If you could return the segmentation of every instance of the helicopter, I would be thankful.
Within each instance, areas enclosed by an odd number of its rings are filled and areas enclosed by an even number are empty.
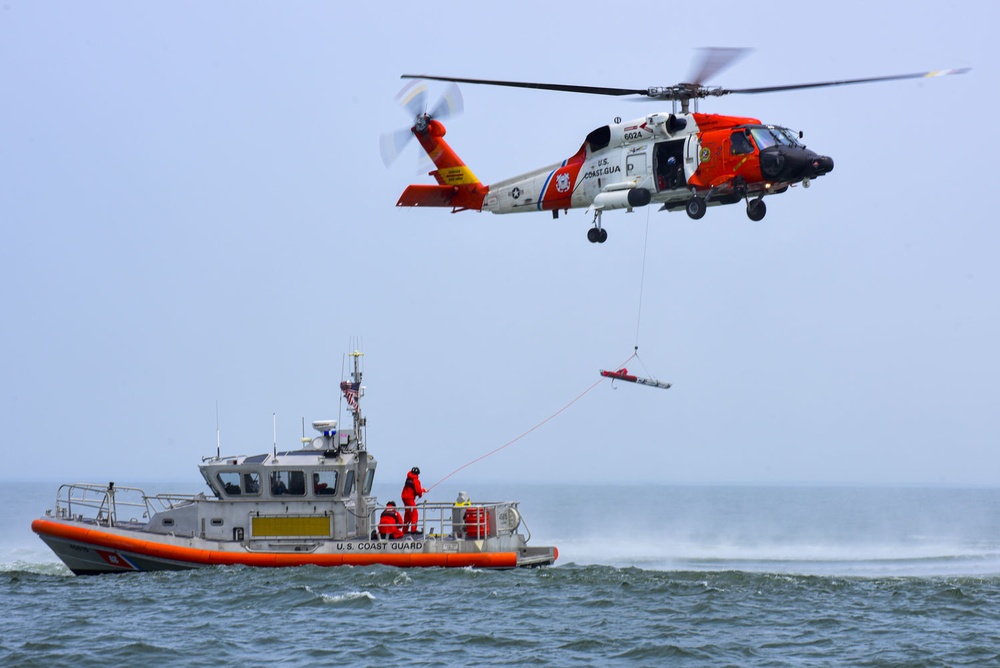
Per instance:
[[[787,85],[737,89],[708,86],[703,83],[747,53],[747,48],[706,48],[690,82],[670,86],[633,89],[405,74],[401,78],[414,80],[397,96],[414,119],[412,127],[382,135],[380,143],[384,163],[388,166],[414,136],[437,168],[430,172],[437,185],[409,185],[396,202],[399,207],[450,207],[453,213],[466,210],[487,211],[499,214],[550,210],[553,218],[572,209],[586,208],[593,221],[586,238],[592,243],[604,243],[609,235],[602,225],[603,211],[635,208],[658,204],[661,211],[684,210],[692,220],[702,219],[708,207],[744,202],[749,220],[761,221],[767,213],[764,197],[781,194],[800,184],[807,189],[813,180],[833,171],[834,159],[810,150],[802,143],[802,133],[747,117],[701,113],[698,108],[700,99],[735,94],[753,94],[962,74],[970,68]],[[579,149],[564,161],[488,185],[480,181],[443,138],[447,132],[442,120],[462,110],[460,83],[615,96],[639,96],[672,102],[672,110],[646,114],[637,118],[600,126],[588,134]],[[426,86],[416,80],[449,82],[451,86],[431,111],[426,110]]]

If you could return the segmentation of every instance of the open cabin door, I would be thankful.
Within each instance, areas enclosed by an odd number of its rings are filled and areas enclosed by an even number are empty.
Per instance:
[[[654,153],[654,168],[656,179],[656,191],[667,191],[685,187],[687,179],[684,168],[685,162],[685,139],[657,142]]]

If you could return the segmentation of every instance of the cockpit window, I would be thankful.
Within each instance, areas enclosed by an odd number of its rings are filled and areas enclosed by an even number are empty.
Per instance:
[[[249,495],[260,495],[260,477],[258,473],[254,472],[243,473],[243,486],[244,494]]]
[[[337,492],[337,471],[329,470],[324,470],[319,472],[313,473],[313,487],[315,495],[335,495]]]
[[[237,472],[221,472],[217,475],[217,479],[226,495],[232,496],[241,495],[240,482],[240,474]]]
[[[798,140],[795,134],[786,128],[775,126],[767,126],[765,127],[755,127],[750,130],[752,136],[758,147],[762,150],[769,147],[779,145],[798,148],[803,148],[803,146]]]
[[[753,147],[743,130],[732,133],[730,138],[731,154],[734,155],[745,155],[753,152]]]
[[[271,494],[275,496],[288,495],[301,496],[305,494],[305,476],[303,471],[285,470],[276,471],[271,474]]]

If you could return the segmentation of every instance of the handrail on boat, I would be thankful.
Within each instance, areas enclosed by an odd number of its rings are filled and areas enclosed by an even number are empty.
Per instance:
[[[105,485],[89,483],[62,484],[57,491],[54,516],[93,522],[111,527],[120,523],[119,516],[127,515],[125,522],[137,523],[150,518],[157,512],[170,509],[192,501],[198,496],[193,494],[167,494],[147,495],[141,488],[116,486],[112,483]]]
[[[447,503],[421,502],[418,506],[419,515],[418,530],[426,537],[440,537],[453,536],[459,538],[481,539],[489,537],[514,535],[523,523],[518,507],[518,502],[485,502],[466,505],[458,505]],[[380,505],[372,508],[369,518],[371,528],[377,530],[380,516],[386,506]],[[397,507],[402,514],[406,508]]]

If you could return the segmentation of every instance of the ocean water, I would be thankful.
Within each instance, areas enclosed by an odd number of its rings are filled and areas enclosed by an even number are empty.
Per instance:
[[[0,585],[5,611],[0,617],[0,666],[210,665],[215,666],[466,666],[470,665],[597,666],[918,666],[1000,665],[1000,489],[940,488],[662,486],[628,487],[572,486],[467,487],[474,500],[519,500],[532,545],[558,545],[561,556],[555,567],[500,572],[376,567],[265,569],[222,567],[194,571],[74,578],[30,531],[30,521],[52,505],[57,484],[5,484],[0,496]],[[450,501],[459,487],[440,487],[429,500]],[[146,491],[200,491],[200,486],[149,486]]]

